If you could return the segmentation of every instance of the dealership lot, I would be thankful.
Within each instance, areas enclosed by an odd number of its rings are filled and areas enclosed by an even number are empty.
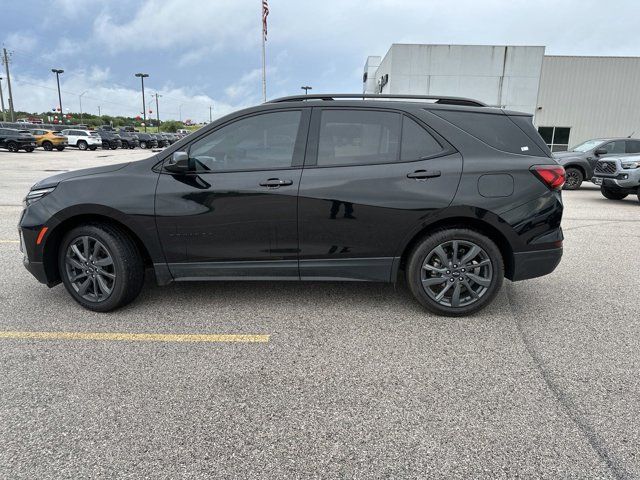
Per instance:
[[[78,307],[60,286],[50,290],[36,282],[21,265],[16,229],[23,196],[33,182],[59,171],[145,158],[151,153],[139,150],[0,153],[4,173],[0,179],[0,332],[83,332],[92,338],[71,339],[50,334],[45,338],[0,338],[0,470],[6,478],[151,477],[433,477],[576,477],[627,478],[640,476],[640,324],[639,280],[640,206],[634,196],[618,203],[604,199],[592,185],[565,194],[565,258],[553,275],[521,283],[506,283],[494,304],[474,317],[458,319],[435,317],[423,312],[404,286],[340,283],[195,283],[158,288],[150,281],[135,304],[110,314],[97,314]],[[219,335],[254,335],[262,341],[229,342]],[[198,342],[178,342],[179,335],[211,335]]]

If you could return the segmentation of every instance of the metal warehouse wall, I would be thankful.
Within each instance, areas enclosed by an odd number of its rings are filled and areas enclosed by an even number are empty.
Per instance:
[[[573,146],[587,139],[602,137],[628,136],[635,132],[635,136],[640,138],[640,57],[594,57],[544,56],[535,121],[536,126],[563,127],[571,127],[569,145]]]

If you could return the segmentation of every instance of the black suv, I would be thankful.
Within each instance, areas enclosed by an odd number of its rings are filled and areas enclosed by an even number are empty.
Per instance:
[[[137,132],[136,135],[139,140],[139,144],[140,148],[145,149],[150,149],[158,146],[157,138],[148,133],[141,132]]]
[[[27,152],[33,152],[36,147],[36,139],[29,131],[21,131],[16,129],[6,128],[0,128],[0,148],[5,148],[12,152],[17,152],[20,150],[24,150]]]
[[[124,129],[120,129],[118,133],[121,139],[123,149],[133,149],[139,146],[140,143],[137,135],[133,132]]]
[[[490,303],[506,278],[516,281],[552,273],[562,257],[561,192],[565,175],[532,125],[531,115],[489,108],[471,99],[359,95],[313,95],[282,98],[223,117],[146,160],[62,173],[36,183],[28,194],[20,224],[21,242],[26,267],[37,279],[51,287],[62,281],[74,300],[94,311],[108,311],[132,301],[142,289],[145,268],[153,268],[157,284],[198,280],[343,280],[397,282],[401,270],[416,299],[431,312],[453,316],[471,314]]]
[[[100,126],[96,131],[100,136],[102,140],[102,148],[114,150],[122,147],[123,143],[121,137],[117,133],[113,127],[109,126]]]

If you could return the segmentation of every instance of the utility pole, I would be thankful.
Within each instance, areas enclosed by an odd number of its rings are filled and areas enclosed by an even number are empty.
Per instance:
[[[210,123],[212,123],[212,113],[213,105],[210,105],[209,108]]]
[[[0,77],[0,106],[2,110],[2,113],[3,121],[6,122],[6,115],[4,103],[4,99],[1,81],[2,79],[2,77]]]
[[[145,73],[136,73],[135,76],[141,78],[142,99],[143,109],[143,113],[144,129],[145,133],[147,131],[146,118],[146,105],[145,101],[144,84],[144,78],[150,77],[149,76],[149,75]]]
[[[51,69],[51,72],[56,74],[59,101],[60,117],[60,121],[61,125],[64,125],[64,113],[62,105],[61,96],[59,77],[60,74],[64,73],[64,70],[60,69],[54,69]]]
[[[98,109],[98,116],[101,117],[101,106],[98,105],[97,107]]]
[[[88,91],[84,91],[79,95],[80,113],[80,119],[81,123],[83,123],[83,119],[82,100],[82,96],[89,92]]]
[[[7,50],[3,47],[3,63],[5,66],[6,76],[8,88],[8,100],[9,108],[10,112],[11,122],[15,122],[14,104],[11,85],[9,69],[9,59]]]
[[[159,109],[159,104],[158,99],[163,95],[159,95],[156,91],[155,96],[156,108],[157,126],[157,130],[159,134],[160,132],[160,128]]]

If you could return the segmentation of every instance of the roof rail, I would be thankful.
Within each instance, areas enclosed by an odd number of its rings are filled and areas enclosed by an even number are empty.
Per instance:
[[[299,95],[283,97],[270,100],[266,103],[277,103],[312,100],[331,101],[338,99],[384,99],[407,100],[434,100],[434,103],[440,104],[453,105],[469,106],[486,107],[487,105],[477,100],[461,97],[444,96],[422,95],[383,94],[310,94],[308,95]]]

